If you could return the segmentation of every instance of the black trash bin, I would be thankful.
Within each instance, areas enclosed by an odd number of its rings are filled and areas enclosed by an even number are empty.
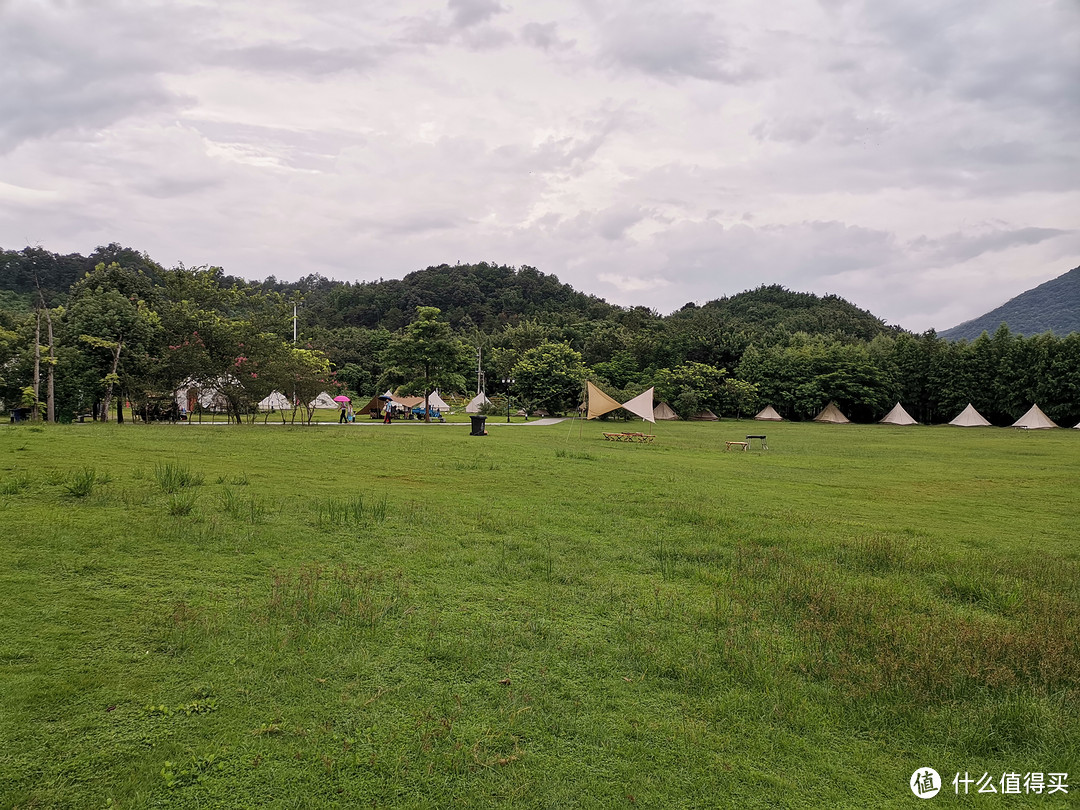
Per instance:
[[[473,436],[482,436],[487,435],[485,429],[486,415],[473,415],[470,416],[472,427],[470,435]]]

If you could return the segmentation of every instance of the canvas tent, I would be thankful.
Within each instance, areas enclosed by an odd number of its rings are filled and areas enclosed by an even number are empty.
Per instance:
[[[436,409],[441,413],[449,412],[450,407],[441,397],[437,389],[428,395],[429,408]]]
[[[1042,429],[1057,428],[1059,426],[1047,417],[1035,403],[1031,408],[1011,426],[1014,427],[1028,429]]]
[[[288,398],[284,396],[281,392],[274,391],[258,403],[258,410],[264,412],[275,410],[280,411],[291,410],[291,406]]]
[[[778,413],[771,405],[768,405],[759,412],[754,418],[755,420],[768,421],[784,421]]]
[[[989,426],[992,424],[984,418],[974,407],[970,402],[964,410],[948,423],[951,425],[967,427],[978,426]]]
[[[650,387],[648,390],[626,402],[620,407],[654,424],[656,420],[653,409],[654,388]]]
[[[879,421],[882,424],[888,424],[904,426],[918,424],[916,420],[909,415],[899,402]]]
[[[654,409],[654,419],[667,421],[680,419],[674,411],[666,402],[659,402]]]
[[[834,402],[830,402],[814,419],[815,422],[838,424],[849,423],[850,421],[839,409]]]
[[[309,405],[310,408],[339,409],[339,403],[335,402],[331,396],[325,391],[318,394],[318,395]]]
[[[468,414],[474,414],[479,413],[481,407],[491,402],[482,391],[476,395],[465,407],[465,412]]]
[[[715,413],[708,409],[704,410],[691,416],[690,421],[719,421],[719,417]]]

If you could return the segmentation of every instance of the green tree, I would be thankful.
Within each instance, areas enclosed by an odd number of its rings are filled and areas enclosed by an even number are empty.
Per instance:
[[[658,398],[669,403],[679,416],[686,419],[706,409],[721,410],[721,404],[724,391],[724,381],[727,375],[727,370],[695,362],[687,362],[673,369],[662,369],[657,372],[654,381]]]
[[[102,415],[107,421],[110,401],[117,385],[124,391],[144,384],[150,369],[151,352],[156,352],[161,333],[161,319],[141,295],[151,298],[152,291],[145,277],[125,270],[115,265],[99,265],[74,287],[69,316],[69,332],[80,344],[89,365],[96,373],[102,404]]]
[[[381,356],[385,365],[384,379],[398,383],[407,391],[422,391],[425,401],[425,421],[430,421],[429,396],[437,388],[462,390],[466,383],[461,370],[472,354],[468,346],[452,333],[450,324],[440,319],[441,311],[435,307],[418,306],[416,319],[405,328],[402,334],[394,337]]]
[[[542,408],[551,413],[563,413],[577,405],[581,396],[581,387],[586,375],[581,354],[563,343],[547,342],[525,352],[513,367],[511,372],[519,396],[534,408]]]

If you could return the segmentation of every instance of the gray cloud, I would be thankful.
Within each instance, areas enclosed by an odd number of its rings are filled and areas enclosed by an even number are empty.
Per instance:
[[[521,30],[521,36],[523,41],[528,44],[547,52],[567,50],[572,49],[575,44],[573,40],[566,41],[560,38],[557,22],[544,23],[530,22],[523,26]]]
[[[917,239],[910,245],[915,250],[929,248],[937,261],[967,261],[988,252],[996,252],[1019,246],[1034,245],[1077,232],[1058,229],[1030,227],[1013,229],[994,227],[977,234],[955,233],[934,239]]]
[[[0,150],[9,150],[26,140],[65,131],[96,132],[128,116],[182,106],[186,99],[168,88],[161,77],[168,57],[154,50],[144,39],[154,33],[139,21],[122,14],[110,15],[111,9],[84,9],[48,4],[43,8],[13,1],[0,9],[0,52],[5,56],[0,62]]]
[[[705,12],[679,12],[663,6],[642,5],[604,19],[602,32],[604,59],[617,66],[638,71],[668,80],[689,77],[713,81],[740,83],[756,78],[757,72],[748,66],[734,64],[729,44],[720,33],[715,17]]]
[[[460,28],[467,28],[486,22],[496,15],[506,10],[500,4],[494,0],[448,0],[447,4],[452,16],[454,25]]]

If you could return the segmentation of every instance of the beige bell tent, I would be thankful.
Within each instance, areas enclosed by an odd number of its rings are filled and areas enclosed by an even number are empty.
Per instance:
[[[428,396],[429,408],[438,410],[441,413],[448,413],[451,407],[439,396],[438,388]]]
[[[651,387],[641,394],[622,404],[622,408],[638,416],[644,420],[653,423],[656,421],[653,402],[654,398],[654,388]]]
[[[335,402],[333,398],[325,391],[319,393],[317,397],[309,403],[309,408],[330,409],[339,409],[340,407],[339,403]]]
[[[1059,426],[1047,417],[1035,403],[1020,419],[1018,419],[1011,427],[1029,429],[1041,429],[1058,428]]]
[[[755,420],[764,421],[784,421],[778,413],[771,405],[768,405],[759,412],[754,418]]]
[[[1074,426],[1074,429],[1080,429],[1080,423],[1078,423],[1078,424]]]
[[[708,409],[704,410],[691,416],[690,421],[719,421],[719,419],[715,413]]]
[[[680,419],[674,411],[666,402],[659,402],[654,409],[654,418],[657,420],[662,420],[667,421]]]
[[[970,402],[964,410],[948,424],[950,425],[967,427],[978,426],[989,426],[992,424],[984,418],[974,407]]]
[[[269,395],[258,403],[258,410],[261,412],[267,412],[272,410],[281,411],[290,410],[291,406],[289,400],[280,392],[275,390]]]
[[[468,414],[474,414],[478,413],[482,407],[490,402],[484,393],[480,392],[465,406],[465,412]]]
[[[850,421],[839,409],[834,402],[830,402],[815,418],[813,421],[817,422],[838,424],[849,423]]]
[[[898,401],[892,410],[884,417],[878,421],[882,424],[887,424],[903,426],[918,424],[916,420],[909,415]]]

